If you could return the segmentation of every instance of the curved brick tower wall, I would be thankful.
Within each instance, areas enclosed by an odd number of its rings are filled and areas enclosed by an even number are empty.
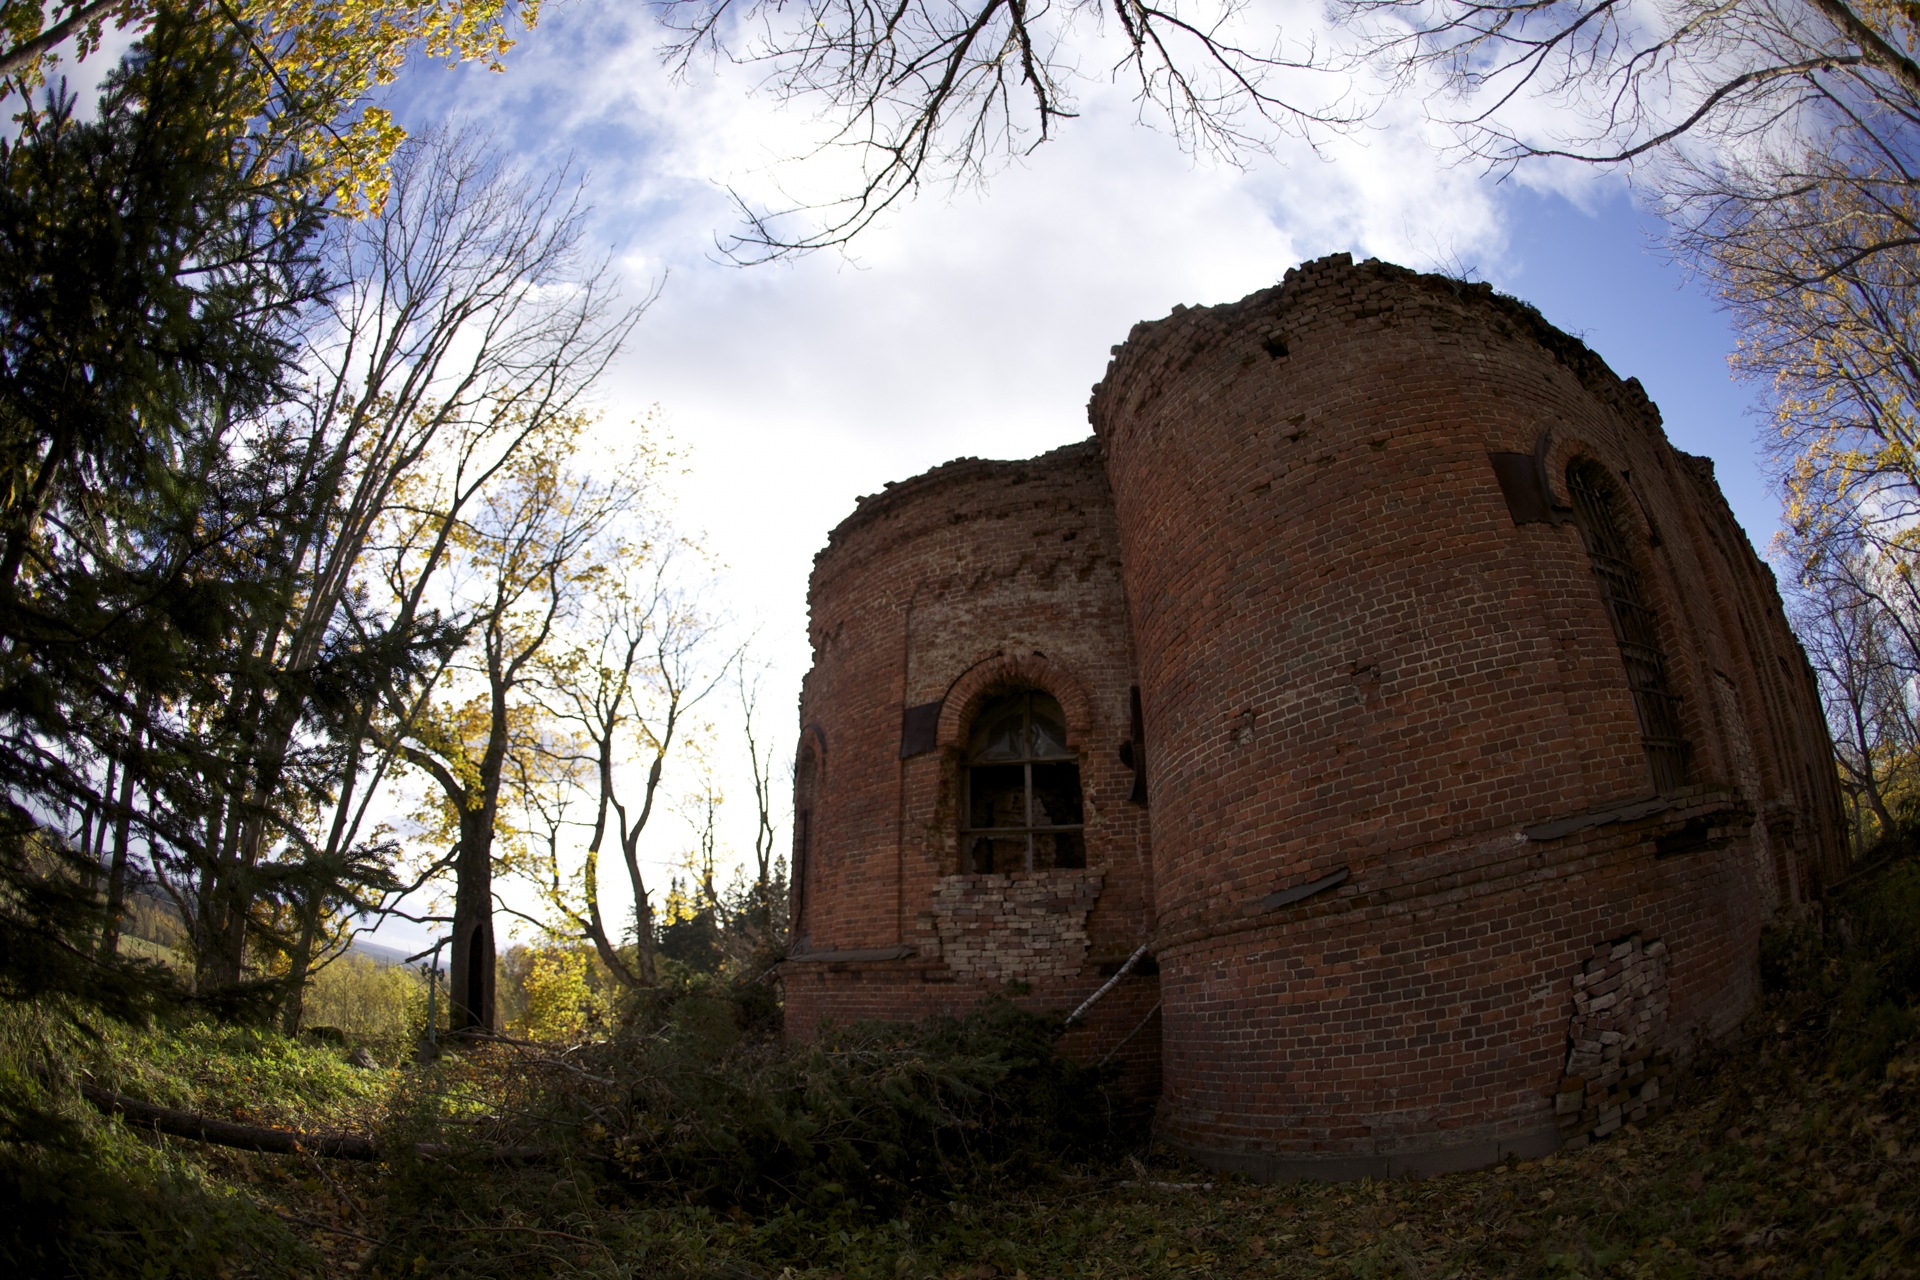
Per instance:
[[[1660,1060],[1734,1027],[1756,994],[1757,935],[1770,910],[1802,902],[1843,859],[1837,802],[1810,671],[1784,622],[1772,579],[1734,522],[1705,462],[1672,449],[1646,396],[1530,309],[1478,287],[1339,255],[1290,272],[1284,284],[1237,302],[1135,326],[1090,405],[1114,494],[1151,759],[1153,888],[1164,1017],[1162,1132],[1208,1161],[1266,1176],[1384,1174],[1468,1166],[1605,1131],[1656,1100]],[[1566,501],[1566,465],[1582,455],[1606,468],[1652,606],[1691,751],[1689,784],[1657,796],[1616,641],[1578,529],[1533,500]],[[1510,501],[1489,456],[1539,449],[1552,492],[1531,495],[1521,466]]]
[[[1022,463],[959,460],[863,500],[817,557],[809,595],[814,664],[803,685],[801,758],[796,797],[796,946],[783,971],[788,1032],[804,1036],[823,1023],[866,1018],[902,1020],[966,1008],[1018,981],[1035,1007],[1068,1008],[1086,997],[1147,937],[1151,909],[1144,807],[1129,800],[1135,778],[1118,753],[1131,734],[1133,671],[1111,500],[1097,449],[1089,440]],[[1059,699],[1080,761],[1087,867],[1002,875],[959,875],[956,814],[963,750],[973,713],[988,697],[1011,688],[1040,688]],[[1138,1027],[1119,1059],[1133,1091],[1149,1097],[1158,1089],[1158,1024],[1146,1018],[1158,994],[1150,966],[1122,981],[1066,1044],[1070,1052],[1098,1057]]]

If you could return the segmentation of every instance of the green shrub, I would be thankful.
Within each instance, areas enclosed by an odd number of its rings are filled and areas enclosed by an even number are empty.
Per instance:
[[[310,1027],[335,1027],[354,1043],[376,1045],[395,1055],[407,1048],[424,1027],[428,1004],[426,978],[411,966],[381,963],[368,957],[349,953],[332,961],[310,979],[303,1000],[304,1022]]]
[[[612,1019],[613,999],[610,980],[590,948],[576,947],[540,947],[530,950],[523,986],[524,1008],[517,1021],[508,1025],[512,1031],[536,1041],[575,1042],[591,1033],[604,1034]]]
[[[824,1032],[810,1043],[792,1044],[753,1033],[755,994],[697,974],[676,990],[657,993],[615,1040],[566,1051],[506,1043],[462,1047],[410,1079],[386,1136],[396,1154],[382,1191],[391,1231],[372,1263],[383,1274],[474,1277],[579,1274],[715,1275],[710,1259],[744,1249],[773,1268],[807,1264],[827,1236],[894,1256],[911,1222],[951,1222],[956,1201],[995,1204],[1067,1161],[1099,1153],[1115,1139],[1098,1073],[1075,1066],[1055,1053],[1059,1019],[1026,1013],[1005,1000],[922,1025],[865,1024]],[[545,1145],[552,1155],[535,1165],[407,1158],[405,1151],[418,1142]],[[481,1112],[501,1119],[482,1132],[470,1121]]]
[[[1769,991],[1776,996],[1777,1015],[1820,1026],[1819,1046],[1828,1067],[1846,1074],[1881,1071],[1920,1031],[1920,833],[1904,827],[1887,838],[1864,858],[1862,869],[1829,891],[1821,920],[1769,934],[1762,945],[1762,977]]]
[[[1908,851],[1889,864],[1845,886],[1830,898],[1827,937],[1832,958],[1825,978],[1833,1008],[1830,1024],[1837,1066],[1844,1071],[1879,1071],[1920,1029],[1915,1007],[1920,1004],[1920,860]]]
[[[614,1160],[639,1187],[725,1206],[886,1216],[913,1198],[940,1198],[1023,1182],[1060,1160],[1090,1152],[1113,1137],[1099,1075],[1056,1054],[1059,1020],[1023,1012],[1008,1001],[993,1001],[960,1018],[934,1018],[918,1026],[872,1023],[825,1031],[811,1043],[741,1042],[734,1011],[711,995],[689,995],[675,1004],[661,1031],[629,1046],[628,1126],[613,1142]]]

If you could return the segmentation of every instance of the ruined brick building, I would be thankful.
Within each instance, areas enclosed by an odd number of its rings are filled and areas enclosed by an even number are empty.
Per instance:
[[[1735,522],[1706,461],[1674,450],[1643,390],[1524,305],[1478,286],[1340,256],[1308,264],[1248,299],[1135,326],[1092,395],[1093,439],[1022,462],[956,461],[863,500],[819,555],[810,588],[814,665],[804,684],[796,775],[795,947],[784,968],[788,1026],[958,1010],[1016,981],[1040,1007],[1076,1007],[1147,949],[1070,1033],[1072,1053],[1119,1062],[1134,1088],[1158,1096],[1158,1131],[1204,1161],[1264,1176],[1390,1174],[1472,1166],[1602,1134],[1658,1103],[1665,1062],[1733,1028],[1756,997],[1758,933],[1771,914],[1805,905],[1844,860],[1837,795],[1814,683],[1768,572]]]

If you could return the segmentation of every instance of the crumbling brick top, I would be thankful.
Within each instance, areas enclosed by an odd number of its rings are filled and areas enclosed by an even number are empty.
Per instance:
[[[1194,353],[1250,336],[1273,352],[1282,350],[1289,337],[1331,323],[1349,323],[1422,313],[1440,321],[1478,319],[1505,336],[1528,338],[1570,370],[1590,393],[1619,411],[1659,427],[1660,413],[1636,378],[1622,379],[1583,342],[1552,325],[1530,304],[1497,292],[1486,282],[1469,282],[1369,259],[1355,265],[1350,254],[1338,253],[1291,268],[1280,284],[1234,302],[1206,307],[1176,306],[1165,319],[1136,323],[1123,344],[1114,347],[1105,376],[1092,390],[1088,412],[1096,433],[1103,436],[1113,397],[1122,384],[1178,367]]]
[[[958,458],[903,481],[887,483],[880,493],[859,497],[854,511],[830,532],[827,546],[815,555],[816,568],[827,561],[861,531],[943,489],[996,481],[1019,483],[1028,479],[1048,478],[1096,463],[1099,443],[1089,438],[1028,459],[1006,461],[968,457]]]

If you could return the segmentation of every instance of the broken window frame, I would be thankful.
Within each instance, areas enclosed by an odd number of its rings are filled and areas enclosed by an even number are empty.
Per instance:
[[[1063,864],[1056,858],[1053,868],[1076,869],[1086,866],[1084,799],[1079,753],[1065,742],[1066,726],[1064,711],[1055,697],[1038,688],[1005,692],[982,705],[972,718],[966,752],[959,778],[959,871],[963,874],[982,873],[975,858],[976,840],[1024,842],[1024,859],[1021,868],[989,867],[986,873],[1001,874],[1016,870],[1035,871],[1037,840],[1042,837],[1073,836],[1078,858]],[[1002,767],[1021,766],[1024,822],[1022,826],[973,826],[974,769],[986,767]],[[1036,794],[1034,771],[1036,765],[1070,765],[1077,810],[1083,821],[1057,824],[1038,821],[1040,802]],[[981,744],[975,741],[985,726],[1005,715],[1016,701],[1021,709],[1020,741],[1025,745],[1017,757],[982,758]],[[1038,736],[1033,732],[1036,703],[1050,713],[1044,718],[1060,726],[1062,740],[1058,754],[1035,749]]]
[[[1660,618],[1650,603],[1636,557],[1622,525],[1620,491],[1607,470],[1592,458],[1578,457],[1568,463],[1566,477],[1570,504],[1619,650],[1656,793],[1666,794],[1684,787],[1689,782],[1691,747],[1685,733],[1681,696],[1674,690],[1660,633]]]

